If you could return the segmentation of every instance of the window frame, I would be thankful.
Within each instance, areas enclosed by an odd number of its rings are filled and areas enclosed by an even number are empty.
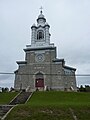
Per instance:
[[[39,30],[37,33],[37,40],[41,40],[44,39],[44,31],[43,30]]]

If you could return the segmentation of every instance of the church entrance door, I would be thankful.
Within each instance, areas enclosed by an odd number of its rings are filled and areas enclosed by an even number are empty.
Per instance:
[[[42,79],[38,78],[40,79],[36,79],[36,87],[44,87],[44,79]]]
[[[44,78],[43,74],[39,72],[39,73],[36,74],[35,87],[38,88],[44,88]]]

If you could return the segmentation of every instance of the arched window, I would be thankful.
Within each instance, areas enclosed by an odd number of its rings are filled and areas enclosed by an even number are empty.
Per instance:
[[[37,36],[38,41],[39,40],[44,38],[44,34],[43,30],[39,30],[41,31],[38,31]]]

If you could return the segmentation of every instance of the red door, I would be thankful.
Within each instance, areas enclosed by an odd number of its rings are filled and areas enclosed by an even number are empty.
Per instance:
[[[40,78],[36,79],[35,87],[44,87],[44,80],[45,79]]]

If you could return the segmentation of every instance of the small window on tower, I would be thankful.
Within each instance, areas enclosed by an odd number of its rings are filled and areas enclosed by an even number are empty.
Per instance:
[[[38,31],[37,36],[38,41],[39,40],[44,38],[44,33],[41,29],[41,31]]]

